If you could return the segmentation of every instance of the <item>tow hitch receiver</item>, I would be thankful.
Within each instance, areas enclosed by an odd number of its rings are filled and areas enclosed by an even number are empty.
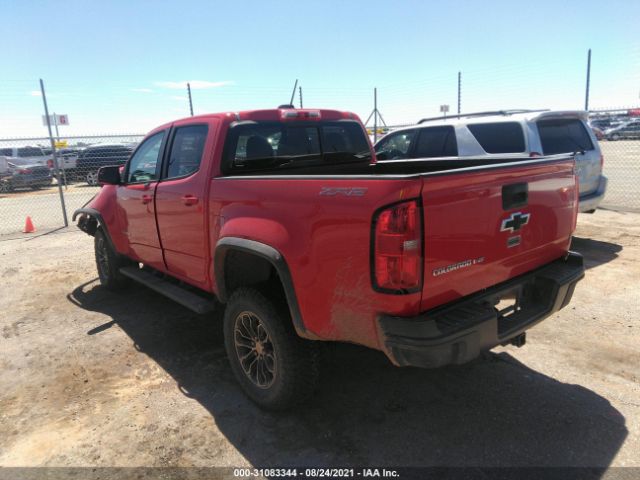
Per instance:
[[[526,341],[526,332],[523,332],[512,339],[510,340],[510,344],[519,348],[525,345]]]

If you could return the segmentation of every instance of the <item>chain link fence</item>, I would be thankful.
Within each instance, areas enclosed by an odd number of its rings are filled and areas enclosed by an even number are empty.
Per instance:
[[[609,182],[605,198],[601,206],[607,208],[632,211],[640,211],[640,108],[633,108],[598,110],[590,111],[590,122],[599,141],[604,160],[604,173],[608,178]]]
[[[59,167],[57,176],[49,137],[0,139],[0,235],[12,234],[22,231],[29,216],[37,229],[49,229],[64,226],[65,222],[62,205],[63,199],[69,221],[74,210],[88,202],[98,192],[97,171],[103,165],[123,165],[143,135],[137,134],[65,137],[56,152]],[[590,122],[599,140],[604,159],[604,172],[609,180],[606,196],[601,206],[607,208],[640,212],[640,109],[610,109],[590,112]],[[401,125],[380,126],[375,137],[373,130],[369,129],[372,141],[397,128],[413,125],[409,123]]]
[[[0,236],[23,231],[28,216],[37,229],[48,229],[65,226],[63,200],[69,222],[74,210],[88,202],[98,192],[97,171],[103,165],[123,165],[143,135],[117,135],[64,137],[64,145],[56,149],[58,168],[57,173],[49,137],[0,139]]]

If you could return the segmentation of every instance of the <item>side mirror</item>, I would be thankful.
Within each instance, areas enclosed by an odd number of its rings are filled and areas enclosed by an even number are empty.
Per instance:
[[[121,184],[120,166],[106,166],[102,167],[98,170],[98,183],[101,185],[117,185]]]

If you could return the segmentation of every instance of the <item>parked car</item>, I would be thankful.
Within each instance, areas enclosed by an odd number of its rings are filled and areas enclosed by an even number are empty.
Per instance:
[[[29,188],[34,189],[44,188],[50,186],[52,182],[51,170],[46,166],[32,164],[30,160],[0,156],[0,192],[8,192],[20,188]]]
[[[594,135],[598,141],[604,140],[605,138],[604,131],[597,127],[593,126],[591,126],[591,129]]]
[[[114,144],[110,145],[104,144],[87,147],[81,151],[77,158],[75,170],[75,176],[77,179],[84,180],[90,185],[97,185],[97,174],[100,167],[114,165],[119,166],[124,165],[134,148],[130,145]]]
[[[0,156],[18,158],[24,161],[28,161],[30,165],[42,165],[46,166],[51,157],[51,156],[45,154],[42,148],[35,146],[26,146],[24,147],[4,147],[0,148]]]
[[[566,154],[532,159],[496,155],[486,158],[376,163],[363,125],[355,114],[337,111],[284,108],[190,117],[160,126],[147,135],[124,167],[101,167],[97,180],[104,186],[86,206],[74,212],[79,228],[93,236],[99,282],[115,291],[133,279],[201,314],[224,307],[224,341],[232,370],[245,393],[261,407],[282,409],[311,394],[319,374],[319,341],[352,342],[383,351],[394,365],[430,368],[466,362],[497,345],[524,345],[525,331],[567,304],[584,272],[581,256],[568,251],[577,219],[578,193],[574,156]]]
[[[65,148],[57,151],[58,167],[59,165],[61,176],[68,182],[78,177],[77,168],[77,160],[80,154],[85,149],[81,148]],[[48,166],[54,171],[54,162],[52,157],[48,162]]]
[[[609,117],[605,118],[589,118],[589,124],[593,127],[598,128],[603,131],[614,128],[626,122],[622,119],[617,117]]]
[[[396,130],[379,140],[375,147],[378,160],[405,160],[425,158],[460,158],[482,156],[489,162],[493,157],[506,156],[517,158],[566,153],[576,153],[576,165],[579,176],[580,196],[580,211],[592,213],[603,199],[606,191],[607,179],[602,173],[603,157],[597,139],[587,124],[587,113],[583,111],[550,111],[506,110],[423,120],[417,125]]]
[[[625,139],[640,139],[640,120],[633,120],[617,127],[609,129],[605,131],[605,137],[607,140],[614,141]]]

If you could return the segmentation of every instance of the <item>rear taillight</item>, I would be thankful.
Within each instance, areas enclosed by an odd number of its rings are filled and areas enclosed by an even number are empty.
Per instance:
[[[19,174],[30,174],[33,172],[29,169],[18,169],[17,172]]]
[[[422,285],[422,228],[421,213],[417,201],[413,200],[394,205],[378,212],[374,219],[373,257],[372,262],[373,273],[372,278],[376,290],[392,293],[409,293],[419,290]]]
[[[53,169],[54,167],[54,163],[52,159],[48,159],[47,162],[47,166],[49,169]]]
[[[602,171],[604,163],[604,158],[603,154],[600,154],[600,167]]]

